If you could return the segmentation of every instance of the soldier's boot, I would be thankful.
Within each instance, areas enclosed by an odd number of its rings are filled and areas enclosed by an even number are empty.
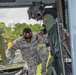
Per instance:
[[[43,72],[42,75],[47,75],[47,72]]]

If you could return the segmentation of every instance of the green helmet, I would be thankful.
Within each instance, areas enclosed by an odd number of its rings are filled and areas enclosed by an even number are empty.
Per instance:
[[[28,12],[29,19],[32,18],[32,19],[41,20],[43,16],[44,12],[45,4],[44,4],[41,2],[33,2],[28,9],[27,13]]]

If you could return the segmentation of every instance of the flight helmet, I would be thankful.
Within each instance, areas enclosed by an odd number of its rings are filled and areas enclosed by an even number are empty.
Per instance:
[[[43,17],[45,6],[45,4],[41,2],[32,2],[32,3],[28,9],[28,11],[27,9],[29,19],[30,19],[33,18],[31,19],[41,20]]]

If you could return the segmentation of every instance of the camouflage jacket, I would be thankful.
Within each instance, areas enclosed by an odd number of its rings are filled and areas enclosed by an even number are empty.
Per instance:
[[[9,58],[13,58],[15,56],[15,52],[18,48],[19,50],[20,48],[22,56],[24,60],[26,60],[30,59],[31,56],[31,59],[35,59],[37,54],[38,43],[42,42],[43,43],[45,42],[43,40],[45,39],[40,36],[35,34],[34,34],[30,43],[27,43],[23,36],[19,37],[7,51],[6,53],[6,57]]]

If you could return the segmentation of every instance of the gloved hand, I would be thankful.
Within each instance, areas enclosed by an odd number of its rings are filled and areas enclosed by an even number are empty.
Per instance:
[[[5,61],[6,64],[12,64],[13,60],[12,59],[8,59],[8,57]]]
[[[17,60],[13,60],[12,63],[13,65],[17,65],[19,62]]]
[[[27,64],[25,62],[24,68],[23,66],[23,70],[27,70],[28,72],[28,68],[29,69]]]

